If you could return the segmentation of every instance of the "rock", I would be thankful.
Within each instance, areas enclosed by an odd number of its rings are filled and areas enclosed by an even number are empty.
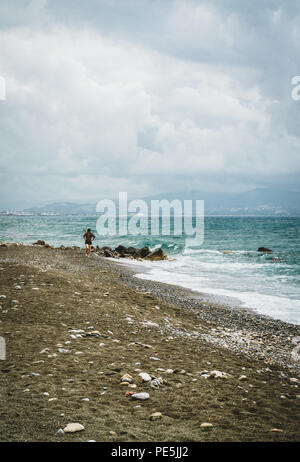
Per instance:
[[[50,348],[46,348],[42,350],[41,349],[40,354],[50,353],[49,352],[50,350],[48,349]]]
[[[33,245],[38,245],[45,246],[45,241],[41,240],[36,241],[38,242],[33,243]]]
[[[258,250],[258,252],[263,252],[270,253],[273,251],[269,249],[264,247],[259,247]]]
[[[299,379],[295,378],[290,378],[290,382],[295,383],[299,383]]]
[[[148,247],[146,246],[144,247],[138,251],[138,255],[142,258],[144,258],[151,253]]]
[[[65,433],[63,429],[60,428],[57,432],[57,434],[63,435]]]
[[[116,252],[122,257],[126,255],[129,255],[128,249],[124,246],[123,245],[119,245],[119,246],[115,248],[115,252]]]
[[[152,377],[147,373],[142,372],[140,373],[139,374],[140,378],[141,376],[142,382],[147,382],[151,381]]]
[[[149,384],[150,387],[156,389],[158,389],[161,384],[161,381],[158,379],[154,379],[150,381]]]
[[[159,327],[159,324],[158,324],[154,322],[149,321],[145,321],[141,323],[144,327]]]
[[[61,353],[68,353],[69,351],[69,350],[62,348],[58,348],[58,352]]]
[[[132,256],[134,256],[134,257],[139,255],[139,250],[133,247],[128,247],[127,249],[127,253]]]
[[[241,376],[240,376],[238,380],[242,381],[247,380],[247,376],[243,375]]]
[[[150,395],[146,392],[142,392],[138,393],[135,393],[131,394],[131,398],[133,399],[142,400],[146,400],[150,398]]]
[[[133,383],[133,377],[129,374],[124,374],[121,378],[121,382],[129,383]]]
[[[223,379],[230,377],[231,375],[225,372],[220,371],[216,370],[212,370],[209,374],[209,377],[214,378],[225,378]]]
[[[21,286],[20,285],[16,285],[15,288],[17,290],[21,290]]]
[[[273,432],[283,432],[283,430],[281,429],[274,428],[269,431]]]
[[[205,430],[208,429],[212,428],[214,426],[210,423],[205,422],[201,424],[200,427],[201,428]]]
[[[103,252],[105,257],[112,258],[116,257],[115,256],[114,252],[111,250],[105,249]]]
[[[84,426],[79,423],[70,423],[62,430],[66,433],[72,433],[85,430],[84,429]]]
[[[151,414],[149,418],[152,421],[158,420],[158,419],[162,418],[162,413],[158,412],[154,412],[156,413]]]
[[[159,248],[149,254],[145,257],[148,260],[156,261],[159,260],[166,260],[167,258],[166,254],[165,253],[161,248]]]

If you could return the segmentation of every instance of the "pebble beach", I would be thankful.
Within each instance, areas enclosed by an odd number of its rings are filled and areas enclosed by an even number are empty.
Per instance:
[[[177,286],[140,279],[134,276],[139,269],[93,254],[87,259],[83,249],[7,243],[0,247],[0,336],[5,339],[6,359],[0,362],[0,398],[1,404],[0,441],[204,441],[299,441],[300,379],[300,362],[295,352],[297,338],[300,334],[300,327],[210,299],[205,296]]]

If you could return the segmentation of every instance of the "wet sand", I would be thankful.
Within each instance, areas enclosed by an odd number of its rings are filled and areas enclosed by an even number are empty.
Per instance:
[[[83,250],[63,250],[34,246],[10,245],[0,248],[0,306],[0,334],[6,341],[6,360],[0,362],[0,403],[1,407],[0,434],[1,441],[213,441],[299,441],[299,418],[300,400],[299,361],[293,359],[293,339],[300,335],[299,327],[233,307],[213,303],[190,291],[175,286],[134,278],[135,270],[94,255],[86,259]],[[72,434],[57,432],[71,422],[78,422],[84,426],[84,431]],[[143,371],[161,380],[156,390],[138,376]],[[150,398],[140,402],[124,395],[127,391],[148,392]],[[121,376],[131,374],[135,388],[121,382]],[[162,413],[157,420],[150,420],[154,412]]]

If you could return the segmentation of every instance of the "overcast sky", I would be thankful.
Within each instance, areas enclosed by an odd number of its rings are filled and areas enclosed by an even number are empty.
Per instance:
[[[6,81],[6,101],[0,101],[0,129],[1,151],[0,180],[1,200],[98,200],[104,197],[115,197],[121,190],[138,197],[160,192],[190,189],[225,191],[243,191],[257,187],[271,187],[299,189],[300,159],[300,101],[292,100],[292,78],[300,73],[300,0],[85,0],[0,0],[0,76]]]

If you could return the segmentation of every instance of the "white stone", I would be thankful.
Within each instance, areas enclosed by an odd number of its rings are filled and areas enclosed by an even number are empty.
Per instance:
[[[135,393],[131,395],[132,400],[133,399],[142,400],[146,400],[150,398],[150,395],[146,392],[142,392],[138,393]]]
[[[84,430],[84,426],[79,423],[70,423],[62,430],[66,433],[72,433]]]
[[[151,377],[148,373],[142,372],[140,373],[139,374],[139,375],[141,378],[143,382],[147,382],[151,381]]]

